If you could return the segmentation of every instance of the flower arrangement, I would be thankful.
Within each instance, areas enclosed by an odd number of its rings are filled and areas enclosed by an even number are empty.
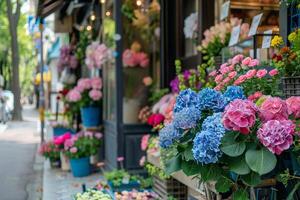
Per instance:
[[[155,193],[147,190],[143,191],[131,190],[133,191],[129,191],[115,192],[115,196],[116,200],[121,200],[125,199],[132,200],[137,200],[141,199],[146,200],[158,200],[159,198],[159,196]]]
[[[240,54],[234,57],[227,62],[221,65],[219,70],[215,70],[210,73],[209,76],[211,78],[216,90],[221,91],[225,90],[230,85],[241,86],[248,97],[253,100],[253,99],[258,98],[263,94],[268,95],[278,95],[279,91],[278,86],[279,77],[279,73],[277,69],[267,70],[259,66],[260,64],[259,60],[249,57],[245,57]],[[237,91],[232,90],[228,93],[236,93]]]
[[[87,46],[85,54],[86,54],[85,63],[89,69],[100,69],[103,64],[111,57],[111,52],[109,48],[107,48],[105,44],[100,44],[97,42],[92,42],[91,44]]]
[[[74,48],[70,45],[65,45],[61,47],[60,51],[60,55],[58,64],[58,68],[59,68],[61,72],[65,67],[73,69],[76,69],[78,65],[78,61],[76,57],[73,53]]]
[[[77,193],[74,198],[76,200],[113,200],[110,195],[98,190],[90,189],[85,192],[81,193]]]
[[[196,39],[198,35],[197,31],[198,27],[198,14],[196,11],[195,13],[191,13],[188,17],[185,18],[184,23],[184,32],[185,38],[194,39]]]
[[[60,153],[59,146],[55,144],[51,139],[50,141],[49,141],[42,143],[40,147],[38,153],[39,151],[39,154],[43,156],[47,159],[49,159],[52,163],[52,161],[56,161],[59,160],[60,156]]]
[[[287,77],[300,76],[300,29],[299,29],[289,34],[288,39],[291,45],[291,47],[283,46],[283,41],[282,37],[278,36],[274,36],[274,37],[271,42],[271,46],[278,49],[278,53],[273,55],[271,64],[278,70],[281,75]]]
[[[134,42],[131,46],[131,48],[124,51],[122,56],[123,64],[126,67],[134,67],[141,66],[139,67],[145,68],[149,66],[149,59],[147,54],[146,53],[139,51],[141,50],[141,46],[138,42]]]
[[[100,104],[102,97],[102,91],[101,93],[102,85],[102,79],[98,77],[93,77],[95,78],[82,78],[78,80],[77,84],[74,88],[69,91],[66,97],[69,102],[75,103],[79,105],[79,107],[91,106],[95,106]]]

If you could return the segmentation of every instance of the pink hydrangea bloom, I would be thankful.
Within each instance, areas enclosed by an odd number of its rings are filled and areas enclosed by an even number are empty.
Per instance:
[[[261,119],[265,122],[271,120],[287,120],[288,118],[288,108],[286,102],[281,99],[277,97],[269,97],[263,102],[259,110],[260,110],[260,115]]]
[[[102,79],[99,77],[94,77],[90,79],[91,85],[93,89],[98,89],[99,91],[102,87]]]
[[[278,74],[278,70],[276,69],[272,69],[274,70],[269,71],[269,75],[272,76],[274,76]]]
[[[298,96],[294,96],[289,98],[286,100],[286,102],[288,108],[288,112],[290,115],[293,114],[295,118],[300,118],[300,97]]]
[[[92,86],[91,79],[87,78],[81,78],[80,80],[79,78],[77,85],[78,87],[83,89],[86,90],[90,89]]]
[[[250,130],[250,128],[254,126],[256,119],[256,108],[254,104],[250,101],[246,100],[236,99],[226,106],[223,116],[223,124],[226,129],[240,132],[243,134],[249,134]]]
[[[253,78],[256,74],[257,71],[255,69],[251,69],[253,70],[250,70],[245,74],[247,78],[248,79],[249,79]]]
[[[92,100],[97,101],[101,99],[102,97],[102,92],[99,90],[93,89],[89,92],[89,96]]]
[[[72,89],[72,91],[71,89],[67,95],[67,100],[71,102],[79,102],[77,101],[81,100],[82,96],[81,98],[81,93],[77,90],[76,89]]]
[[[272,152],[278,155],[279,155],[285,150],[289,149],[293,142],[293,135],[295,130],[295,126],[292,121],[288,120],[284,120],[280,121],[276,120],[271,120],[262,125],[264,126],[262,126],[257,132],[257,136],[261,143],[266,147]]]
[[[266,73],[268,73],[266,69],[260,69],[262,70],[258,70],[256,74],[256,75],[258,78],[262,78],[268,74]]]
[[[150,136],[148,133],[146,136],[145,134],[142,138],[141,143],[141,150],[145,151],[147,149],[149,141]]]

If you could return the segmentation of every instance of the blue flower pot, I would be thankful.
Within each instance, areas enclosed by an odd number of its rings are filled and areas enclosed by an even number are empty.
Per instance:
[[[74,159],[70,159],[71,169],[72,173],[74,177],[84,177],[89,175],[90,173],[90,158],[88,157],[83,157],[85,158]]]
[[[82,122],[84,127],[96,127],[100,125],[101,121],[101,112],[100,107],[85,107],[81,108],[81,114]]]
[[[54,127],[53,130],[53,136],[56,137],[60,136],[68,132],[72,133],[70,134],[75,134],[75,131],[69,128],[61,127]]]

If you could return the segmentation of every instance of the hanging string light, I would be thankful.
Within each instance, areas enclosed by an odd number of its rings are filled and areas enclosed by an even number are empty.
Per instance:
[[[92,30],[92,26],[90,25],[89,24],[86,28],[87,31],[91,31]]]
[[[94,13],[92,13],[90,17],[90,19],[91,21],[95,21],[96,17]]]
[[[141,6],[142,4],[142,0],[137,0],[136,3],[137,6]]]
[[[100,3],[104,4],[106,1],[107,0],[100,0]]]
[[[105,15],[108,17],[112,14],[111,13],[110,11],[106,11]]]

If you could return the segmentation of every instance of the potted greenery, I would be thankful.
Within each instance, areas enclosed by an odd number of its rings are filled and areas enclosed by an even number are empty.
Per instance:
[[[290,47],[286,46],[283,46],[283,40],[281,36],[276,36],[273,38],[271,43],[273,47],[277,48],[279,52],[273,55],[272,64],[280,73],[282,77],[283,91],[285,97],[287,98],[293,96],[300,96],[300,28],[291,33],[288,37],[290,43]]]
[[[88,128],[92,127],[96,127],[100,125],[102,118],[102,114],[100,108],[102,96],[102,91],[101,93],[102,85],[102,79],[98,77],[93,77],[95,78],[85,78],[79,79],[77,85],[72,90],[71,89],[67,95],[67,100],[70,102],[76,103],[76,104],[80,109],[83,126]]]
[[[46,142],[42,143],[39,149],[39,154],[43,156],[47,159],[49,159],[51,168],[59,168],[60,166],[60,151],[58,146],[51,140],[51,141]]]
[[[130,175],[130,174],[123,169],[119,170],[112,170],[114,171],[104,173],[104,176],[108,182],[108,184],[112,191],[117,192],[126,190],[139,189],[140,187],[140,183],[137,176]]]
[[[64,146],[65,155],[70,159],[71,169],[72,172],[74,177],[81,177],[88,176],[90,173],[90,158],[91,154],[90,141],[90,137],[83,134],[85,133],[81,132],[75,135],[69,139],[65,141]]]

